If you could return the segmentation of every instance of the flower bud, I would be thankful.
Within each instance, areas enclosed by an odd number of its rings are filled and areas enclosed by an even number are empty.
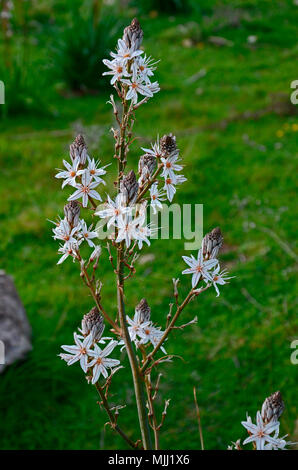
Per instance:
[[[64,206],[64,211],[65,217],[67,221],[72,228],[78,225],[80,214],[80,204],[76,201],[71,201]]]
[[[73,162],[78,156],[80,160],[80,164],[83,165],[86,163],[87,155],[87,147],[84,139],[82,135],[80,133],[75,139],[73,143],[70,146],[70,156]]]
[[[203,254],[206,260],[207,259],[212,258],[216,258],[221,247],[223,242],[223,239],[221,231],[219,227],[216,227],[210,232],[206,234],[202,241],[202,245],[201,246]]]
[[[88,336],[91,333],[94,341],[98,342],[101,338],[104,330],[104,321],[102,316],[97,308],[98,307],[93,307],[88,313],[84,315],[81,325],[82,333],[84,336]]]
[[[132,169],[128,174],[123,177],[120,184],[120,191],[123,195],[125,199],[128,204],[132,204],[136,201],[139,187],[138,183],[136,179],[136,175]]]
[[[278,421],[278,420],[282,413],[284,409],[284,404],[280,391],[277,391],[265,399],[264,403],[263,403],[261,412],[262,418],[265,424],[269,423],[271,421]]]
[[[140,47],[142,42],[143,36],[143,32],[140,26],[140,24],[136,17],[134,18],[129,26],[124,29],[123,39],[125,42],[128,48],[130,48],[134,51],[138,50]]]
[[[161,151],[163,156],[168,156],[177,149],[176,141],[176,137],[172,135],[172,133],[168,134],[170,135],[164,135],[160,140],[160,145]]]
[[[156,167],[157,163],[156,158],[152,155],[148,154],[144,154],[144,155],[140,157],[138,165],[138,171],[140,176],[139,181],[138,179],[140,185],[144,183],[152,175]]]
[[[135,310],[135,312],[138,316],[138,322],[141,323],[147,322],[151,320],[150,319],[151,310],[145,298],[143,298],[136,307]]]

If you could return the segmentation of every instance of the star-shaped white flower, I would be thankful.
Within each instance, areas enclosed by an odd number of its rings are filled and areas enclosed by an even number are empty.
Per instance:
[[[146,328],[150,325],[150,321],[145,322],[141,322],[139,313],[137,310],[134,315],[133,319],[132,319],[128,316],[126,316],[127,321],[130,326],[128,328],[129,333],[132,341],[136,341],[138,335],[139,336],[141,335],[140,334],[144,328]]]
[[[94,247],[95,245],[92,239],[97,237],[97,232],[91,230],[92,226],[91,225],[88,229],[86,222],[83,220],[80,221],[81,230],[80,235],[82,238],[82,240],[86,240],[88,244],[90,247]]]
[[[70,242],[67,242],[63,245],[60,246],[58,250],[58,253],[63,254],[57,263],[58,265],[62,263],[70,256],[74,259],[73,260],[74,262],[77,257],[77,252],[80,242],[81,241],[77,241],[74,243],[75,242],[68,243]]]
[[[82,203],[83,207],[87,207],[88,203],[88,198],[89,196],[93,198],[93,199],[100,200],[101,202],[101,198],[97,191],[93,189],[99,185],[96,181],[92,181],[92,177],[89,172],[84,171],[81,178],[81,184],[76,184],[77,191],[71,195],[68,199],[68,201],[75,200],[82,198]]]
[[[149,149],[145,148],[141,148],[144,152],[157,158],[158,159],[161,157],[162,153],[160,146],[160,142],[159,137],[158,135],[157,140],[155,143],[151,144],[151,148]]]
[[[190,257],[186,256],[182,256],[183,260],[191,267],[184,270],[181,274],[192,274],[192,287],[194,288],[198,283],[201,278],[208,281],[212,282],[212,275],[210,274],[210,270],[215,267],[218,263],[218,259],[211,259],[204,262],[202,250],[199,248],[197,259],[192,255]]]
[[[227,273],[228,274],[226,270],[224,270],[220,272],[220,266],[218,263],[218,266],[210,273],[212,280],[213,281],[211,281],[217,293],[217,298],[220,294],[217,284],[219,285],[223,285],[227,283],[226,281],[230,279],[232,279],[232,277],[227,277]],[[208,283],[208,280],[205,279],[205,282]]]
[[[146,55],[143,56],[138,56],[134,61],[132,67],[135,73],[139,75],[147,84],[151,84],[149,76],[150,78],[154,75],[153,71],[157,68],[154,66],[157,62],[154,63],[151,57],[147,57]]]
[[[65,160],[63,160],[64,167],[65,165],[66,170],[61,170],[54,176],[57,178],[63,178],[64,180],[62,184],[62,188],[63,188],[67,185],[75,186],[76,184],[76,177],[80,175],[85,171],[83,170],[79,170],[80,160],[78,157],[70,164]]]
[[[165,200],[164,195],[166,194],[162,192],[163,191],[158,190],[158,183],[156,182],[151,186],[150,190],[150,194],[151,200],[150,204],[153,210],[153,213],[156,214],[157,212],[157,208],[162,209],[162,202],[160,202]]]
[[[112,52],[110,53],[113,58],[121,62],[119,63],[125,64],[132,59],[142,54],[144,52],[141,50],[134,50],[133,47],[129,48],[126,44],[124,40],[120,39],[119,39],[117,44],[117,48],[116,53]]]
[[[85,171],[89,172],[92,179],[98,183],[106,184],[105,181],[99,176],[102,176],[106,174],[106,170],[104,169],[109,165],[107,165],[103,167],[99,167],[100,163],[98,160],[97,162],[93,159],[91,160],[88,156],[88,165],[86,170]]]
[[[119,60],[118,58],[111,61],[106,59],[103,60],[103,63],[111,70],[107,72],[105,72],[101,75],[112,75],[112,77],[110,82],[113,86],[117,80],[119,80],[124,77],[129,77],[130,75],[127,70],[125,63],[124,63],[122,58],[120,59]]]
[[[164,333],[163,331],[156,327],[150,322],[151,323],[147,326],[141,329],[142,330],[138,333],[141,339],[139,344],[145,344],[149,342],[150,341],[154,348],[158,343],[159,343]],[[161,346],[161,350],[167,355],[166,351],[163,346]]]
[[[64,219],[59,221],[56,226],[53,230],[54,235],[53,238],[56,239],[62,240],[70,244],[75,242],[76,244],[77,240],[74,236],[78,231],[80,229],[79,225],[75,227],[71,228],[69,224],[66,219]]]
[[[95,215],[97,215],[101,218],[109,218],[107,225],[107,228],[110,228],[111,224],[117,226],[118,218],[123,215],[131,212],[131,208],[125,206],[125,200],[122,193],[119,193],[115,199],[115,203],[108,194],[107,199],[109,200],[105,204],[105,209],[95,212]]]
[[[133,75],[131,79],[122,79],[121,82],[125,84],[129,87],[128,91],[126,94],[125,99],[127,100],[131,100],[133,104],[136,104],[138,100],[138,93],[146,97],[152,97],[153,95],[152,91],[149,88],[147,84],[143,81],[142,77],[137,76],[134,72]]]
[[[119,243],[124,240],[128,249],[129,245],[130,246],[132,240],[134,239],[138,240],[139,238],[136,228],[137,223],[138,223],[135,218],[134,220],[129,214],[125,214],[122,216],[118,217],[117,223],[118,231],[118,235],[115,243]]]
[[[76,333],[74,333],[74,337],[75,345],[64,345],[60,346],[66,351],[71,354],[72,357],[68,357],[68,355],[63,354],[62,359],[66,360],[68,365],[71,365],[80,360],[80,365],[84,372],[86,373],[89,366],[88,363],[88,357],[94,352],[90,348],[93,342],[92,335],[89,335],[82,341]]]
[[[248,438],[243,441],[243,445],[244,445],[250,442],[255,442],[257,450],[264,450],[266,442],[274,446],[278,446],[278,440],[270,435],[274,432],[276,437],[278,435],[279,427],[279,421],[271,421],[265,425],[261,417],[261,413],[258,411],[256,416],[256,420],[257,424],[253,424],[251,418],[248,416],[246,421],[242,421],[242,425],[246,428],[250,435]]]
[[[112,359],[107,357],[114,349],[118,345],[118,341],[111,341],[102,351],[96,343],[94,346],[94,350],[89,353],[94,358],[88,365],[88,367],[93,368],[92,373],[92,384],[96,383],[102,374],[106,379],[108,377],[108,373],[107,369],[110,369],[120,364],[120,360]]]
[[[176,176],[175,172],[180,171],[184,168],[176,162],[179,160],[179,155],[178,150],[174,151],[172,155],[166,158],[162,157],[161,161],[163,164],[163,170],[161,176],[165,178],[169,177],[173,180],[176,181]]]

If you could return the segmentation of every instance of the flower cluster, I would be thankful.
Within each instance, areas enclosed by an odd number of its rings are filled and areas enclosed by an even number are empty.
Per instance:
[[[137,347],[150,343],[155,347],[161,339],[164,333],[159,327],[154,326],[150,318],[151,314],[151,310],[146,300],[147,299],[142,299],[135,309],[135,314],[132,320],[128,315],[126,318],[129,325],[128,329],[130,336],[131,340],[135,343]],[[161,345],[161,350],[166,354],[165,350]]]
[[[68,199],[70,201],[81,199],[83,207],[87,207],[89,198],[92,198],[101,201],[101,197],[95,189],[100,183],[105,184],[104,180],[100,177],[106,174],[105,167],[100,167],[100,162],[91,159],[87,153],[87,148],[84,140],[82,136],[78,135],[73,143],[70,147],[70,151],[71,163],[70,163],[63,159],[65,170],[61,170],[56,174],[56,178],[60,178],[64,180],[61,185],[63,189],[67,184],[77,189]]]
[[[281,450],[285,449],[287,445],[291,445],[296,444],[284,439],[288,436],[279,437],[279,432],[280,424],[279,419],[284,409],[284,404],[282,399],[281,392],[277,391],[265,399],[264,403],[263,403],[261,412],[257,410],[256,419],[256,424],[253,423],[251,417],[248,415],[246,421],[242,421],[242,424],[250,435],[243,442],[243,446],[252,442],[255,450]],[[231,450],[236,449],[241,450],[240,440],[237,440],[234,446],[229,446],[228,449]]]
[[[207,284],[212,282],[218,297],[220,294],[218,286],[226,284],[228,280],[232,278],[227,276],[227,270],[220,270],[220,265],[218,259],[215,258],[222,244],[223,239],[219,227],[214,229],[203,238],[202,245],[198,252],[197,259],[192,254],[190,257],[186,256],[182,257],[184,260],[190,267],[184,270],[181,274],[192,274],[192,285],[193,289],[196,287],[200,280],[202,280]],[[208,251],[206,251],[206,246],[208,246]]]
[[[79,361],[82,369],[88,376],[93,384],[97,383],[101,374],[105,378],[109,376],[108,369],[112,370],[121,363],[116,359],[112,359],[108,357],[119,343],[119,342],[108,337],[104,338],[102,336],[104,329],[103,319],[99,312],[95,307],[88,314],[84,315],[82,322],[82,326],[80,330],[81,335],[74,332],[74,345],[61,345],[62,349],[67,353],[60,353],[59,356],[66,361],[69,366]],[[107,340],[111,340],[102,350],[97,344],[104,344]]]
[[[111,70],[103,73],[103,75],[111,75],[111,84],[116,87],[120,84],[124,87],[124,91],[123,96],[126,101],[131,101],[131,105],[136,105],[138,101],[138,95],[143,95],[145,101],[151,97],[160,90],[158,82],[151,80],[154,74],[155,64],[151,58],[144,55],[142,50],[140,50],[143,34],[137,19],[134,19],[131,24],[124,31],[123,38],[118,40],[116,52],[111,52],[112,60],[103,59],[103,63]]]
[[[151,148],[142,148],[146,153],[143,158],[147,156],[156,159],[160,163],[161,175],[164,179],[164,184],[163,189],[169,201],[172,201],[176,192],[176,186],[181,184],[187,180],[184,175],[176,173],[184,168],[179,163],[181,159],[179,155],[180,151],[177,147],[176,142],[176,137],[171,134],[165,135],[158,141],[151,145]],[[156,184],[154,191],[151,195],[151,204],[153,195],[155,201],[157,196],[159,196],[157,199],[162,200],[163,193],[157,193],[157,186]],[[142,173],[140,178],[144,179],[146,175],[146,171],[145,174]],[[153,206],[159,205],[155,203]]]

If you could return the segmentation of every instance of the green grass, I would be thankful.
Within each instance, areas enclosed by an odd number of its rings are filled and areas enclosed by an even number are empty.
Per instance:
[[[282,241],[295,252],[296,224],[297,117],[295,106],[290,104],[290,82],[297,78],[294,61],[297,50],[294,42],[298,8],[291,2],[235,2],[231,4],[241,9],[241,23],[236,29],[227,25],[218,30],[208,30],[202,17],[198,17],[203,32],[199,43],[185,48],[177,26],[195,18],[161,16],[154,19],[142,18],[146,51],[160,61],[156,75],[162,91],[138,111],[135,134],[141,136],[130,152],[129,166],[136,164],[140,146],[166,132],[176,133],[189,183],[180,186],[175,203],[204,203],[204,231],[220,224],[224,234],[225,246],[221,259],[235,278],[223,288],[219,299],[211,289],[188,306],[183,317],[185,322],[198,315],[198,325],[174,332],[167,345],[168,352],[184,357],[161,367],[162,377],[158,410],[162,411],[164,398],[172,398],[161,437],[161,447],[165,449],[200,449],[193,397],[193,386],[197,391],[206,449],[225,449],[231,440],[246,437],[240,422],[248,411],[253,416],[267,395],[280,389],[287,407],[281,420],[281,435],[289,433],[291,441],[297,440],[297,402],[296,397],[297,367],[290,363],[291,341],[297,337],[295,258],[283,249]],[[87,384],[78,366],[68,367],[57,357],[61,344],[69,344],[83,314],[91,308],[92,302],[80,280],[77,266],[69,261],[57,268],[56,242],[51,239],[51,224],[46,221],[61,213],[69,190],[62,191],[54,175],[73,137],[72,124],[79,119],[86,126],[97,124],[108,131],[113,115],[106,102],[111,90],[107,89],[97,96],[65,99],[57,95],[51,107],[55,108],[55,116],[21,116],[0,121],[1,197],[0,215],[1,225],[1,268],[13,276],[33,329],[33,350],[26,361],[9,367],[0,379],[0,448],[5,449],[70,449],[125,448],[125,444],[107,428],[103,431],[106,415],[98,408],[96,390]],[[172,291],[171,277],[181,277],[181,295],[186,293],[191,279],[183,275],[184,240],[156,240],[143,253],[153,253],[154,259],[138,265],[138,275],[127,283],[126,298],[129,313],[143,296],[151,306],[153,319],[164,326]],[[126,367],[114,377],[111,400],[118,404],[127,404],[127,408],[120,411],[119,422],[134,440],[138,438],[133,391],[127,363],[123,357]],[[116,308],[115,283],[106,255],[101,264],[105,308],[109,311]],[[113,154],[113,140],[106,134],[100,141],[95,156],[108,164]],[[234,46],[218,48],[208,43],[206,34],[221,35],[233,41]],[[194,82],[187,80],[204,67],[206,75]],[[247,35],[258,35],[258,41],[254,47],[247,46]],[[282,114],[275,113],[277,101],[284,105]],[[219,1],[205,14],[214,15]],[[249,117],[243,114],[248,111],[262,114]],[[41,44],[36,53],[42,55],[44,50]],[[107,181],[112,182],[113,175],[110,169]]]

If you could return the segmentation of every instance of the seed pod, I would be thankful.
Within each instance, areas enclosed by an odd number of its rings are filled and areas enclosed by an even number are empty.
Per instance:
[[[160,145],[161,151],[163,156],[168,156],[177,149],[176,141],[176,137],[172,135],[172,133],[168,134],[170,135],[164,135],[160,140]]]
[[[102,316],[97,308],[98,307],[94,307],[86,314],[83,317],[81,325],[82,325],[82,332],[84,336],[88,336],[91,333],[94,341],[98,342],[101,338],[104,330],[104,321]]]
[[[136,176],[133,170],[132,170],[126,175],[125,175],[121,181],[120,186],[120,191],[123,195],[125,199],[128,204],[132,204],[136,201],[139,187],[137,180],[136,181]]]
[[[271,421],[278,421],[278,420],[282,413],[284,409],[284,404],[280,391],[277,391],[265,399],[264,403],[263,403],[261,412],[262,418],[265,424],[269,423]]]
[[[150,319],[151,310],[145,298],[143,298],[136,307],[135,310],[135,312],[138,316],[138,322],[141,323],[147,322],[151,320]]]
[[[71,201],[64,206],[64,211],[65,217],[67,221],[72,228],[78,225],[80,214],[80,204],[76,201]]]
[[[219,227],[216,227],[210,232],[206,234],[202,241],[202,245],[201,246],[205,259],[213,258],[217,257],[219,251],[222,245],[223,241],[223,239],[221,231]]]
[[[123,39],[125,42],[128,48],[130,48],[134,51],[138,50],[140,47],[142,42],[143,36],[143,32],[140,26],[140,24],[136,17],[134,18],[129,26],[124,29]]]
[[[80,133],[75,139],[73,143],[70,146],[70,156],[73,162],[78,156],[80,160],[80,164],[83,165],[86,163],[87,155],[87,147],[84,139],[82,135]]]

